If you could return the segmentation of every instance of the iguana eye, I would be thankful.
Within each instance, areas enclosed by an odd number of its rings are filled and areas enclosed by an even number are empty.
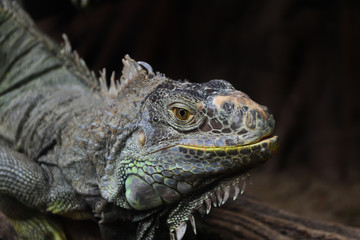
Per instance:
[[[186,121],[189,120],[192,115],[188,110],[183,108],[174,107],[171,109],[176,118],[182,121]]]
[[[182,131],[186,131],[194,129],[199,126],[199,124],[203,121],[204,117],[202,115],[200,111],[197,111],[196,106],[186,103],[174,102],[170,104],[169,104],[167,108],[167,112],[168,120],[167,122],[173,127],[177,130]]]

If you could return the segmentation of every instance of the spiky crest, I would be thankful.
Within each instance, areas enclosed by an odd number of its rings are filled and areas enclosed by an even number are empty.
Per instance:
[[[144,96],[151,92],[156,86],[165,81],[166,78],[164,74],[157,73],[155,78],[150,65],[144,62],[137,62],[128,55],[126,55],[122,61],[123,64],[122,75],[119,80],[115,80],[115,72],[112,72],[110,79],[110,84],[108,88],[107,82],[106,69],[103,69],[100,73],[99,81],[100,85],[101,92],[105,95],[111,98],[125,97],[129,97],[131,95]]]
[[[69,40],[66,34],[62,35],[64,41],[62,45],[62,48],[60,52],[60,57],[65,60],[65,61],[68,65],[67,66],[69,70],[70,70],[76,75],[82,79],[85,84],[94,89],[99,87],[99,83],[96,79],[95,73],[94,72],[89,70],[84,60],[83,59],[79,57],[79,55],[76,50],[73,51]]]

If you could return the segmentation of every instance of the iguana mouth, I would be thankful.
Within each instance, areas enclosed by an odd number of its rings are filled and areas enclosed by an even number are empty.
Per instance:
[[[249,180],[251,173],[252,166],[234,172],[230,175],[219,176],[218,178],[206,180],[203,185],[208,187],[201,188],[202,190],[197,192],[197,193],[185,198],[179,202],[169,215],[167,222],[170,232],[170,240],[181,240],[186,232],[188,222],[190,222],[195,235],[196,233],[196,228],[194,215],[197,211],[202,216],[209,213],[212,207],[220,207],[230,198],[236,200],[239,195],[244,193],[247,183]],[[253,148],[259,145],[266,146],[270,149],[271,153],[273,153],[277,150],[278,146],[277,136],[266,138],[254,143],[241,146],[234,146],[229,148],[248,149]],[[208,149],[214,149],[213,147]],[[222,150],[224,148],[218,148]]]
[[[224,151],[231,150],[243,150],[255,147],[261,144],[265,144],[269,148],[272,153],[276,151],[278,146],[277,136],[273,136],[271,137],[264,137],[256,142],[252,142],[248,144],[229,146],[206,146],[188,145],[184,145],[180,144],[176,146],[181,147],[183,147],[189,149],[201,150],[208,151],[215,151],[226,150]]]

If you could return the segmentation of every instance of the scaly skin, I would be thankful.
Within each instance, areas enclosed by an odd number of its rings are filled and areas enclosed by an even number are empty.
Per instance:
[[[45,239],[48,235],[55,239],[66,239],[61,227],[51,216],[58,215],[75,219],[98,219],[103,239],[158,239],[165,234],[172,239],[182,240],[189,220],[195,231],[194,212],[209,213],[211,206],[223,205],[232,194],[234,199],[241,192],[239,184],[244,184],[250,170],[269,159],[277,147],[277,137],[270,137],[276,123],[267,108],[258,104],[224,80],[213,80],[203,84],[172,80],[159,73],[155,74],[148,64],[134,61],[127,55],[123,61],[124,66],[120,82],[111,77],[110,87],[106,87],[106,71],[101,74],[99,82],[76,54],[72,52],[66,37],[64,49],[58,46],[39,32],[24,12],[12,1],[0,0],[0,209],[9,217],[21,238],[32,239]],[[129,232],[124,221],[132,222],[138,227],[136,232]],[[120,224],[112,228],[114,222]]]

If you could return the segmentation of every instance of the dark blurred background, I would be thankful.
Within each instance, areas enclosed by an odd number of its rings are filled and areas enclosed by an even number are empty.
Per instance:
[[[360,0],[290,0],[178,1],[158,0],[154,1],[126,0],[97,2],[84,9],[73,6],[70,0],[47,1],[43,0],[24,1],[25,7],[40,28],[58,42],[62,42],[61,34],[66,32],[73,46],[96,73],[104,67],[109,71],[115,70],[118,78],[122,69],[121,59],[126,54],[137,60],[146,61],[157,71],[164,73],[172,79],[186,79],[197,82],[202,82],[217,78],[229,80],[237,89],[247,92],[256,102],[270,107],[277,121],[276,133],[280,138],[280,148],[275,157],[255,172],[253,179],[254,184],[247,189],[249,193],[270,204],[308,217],[340,222],[360,227],[360,83],[360,68],[358,59],[360,52]]]

